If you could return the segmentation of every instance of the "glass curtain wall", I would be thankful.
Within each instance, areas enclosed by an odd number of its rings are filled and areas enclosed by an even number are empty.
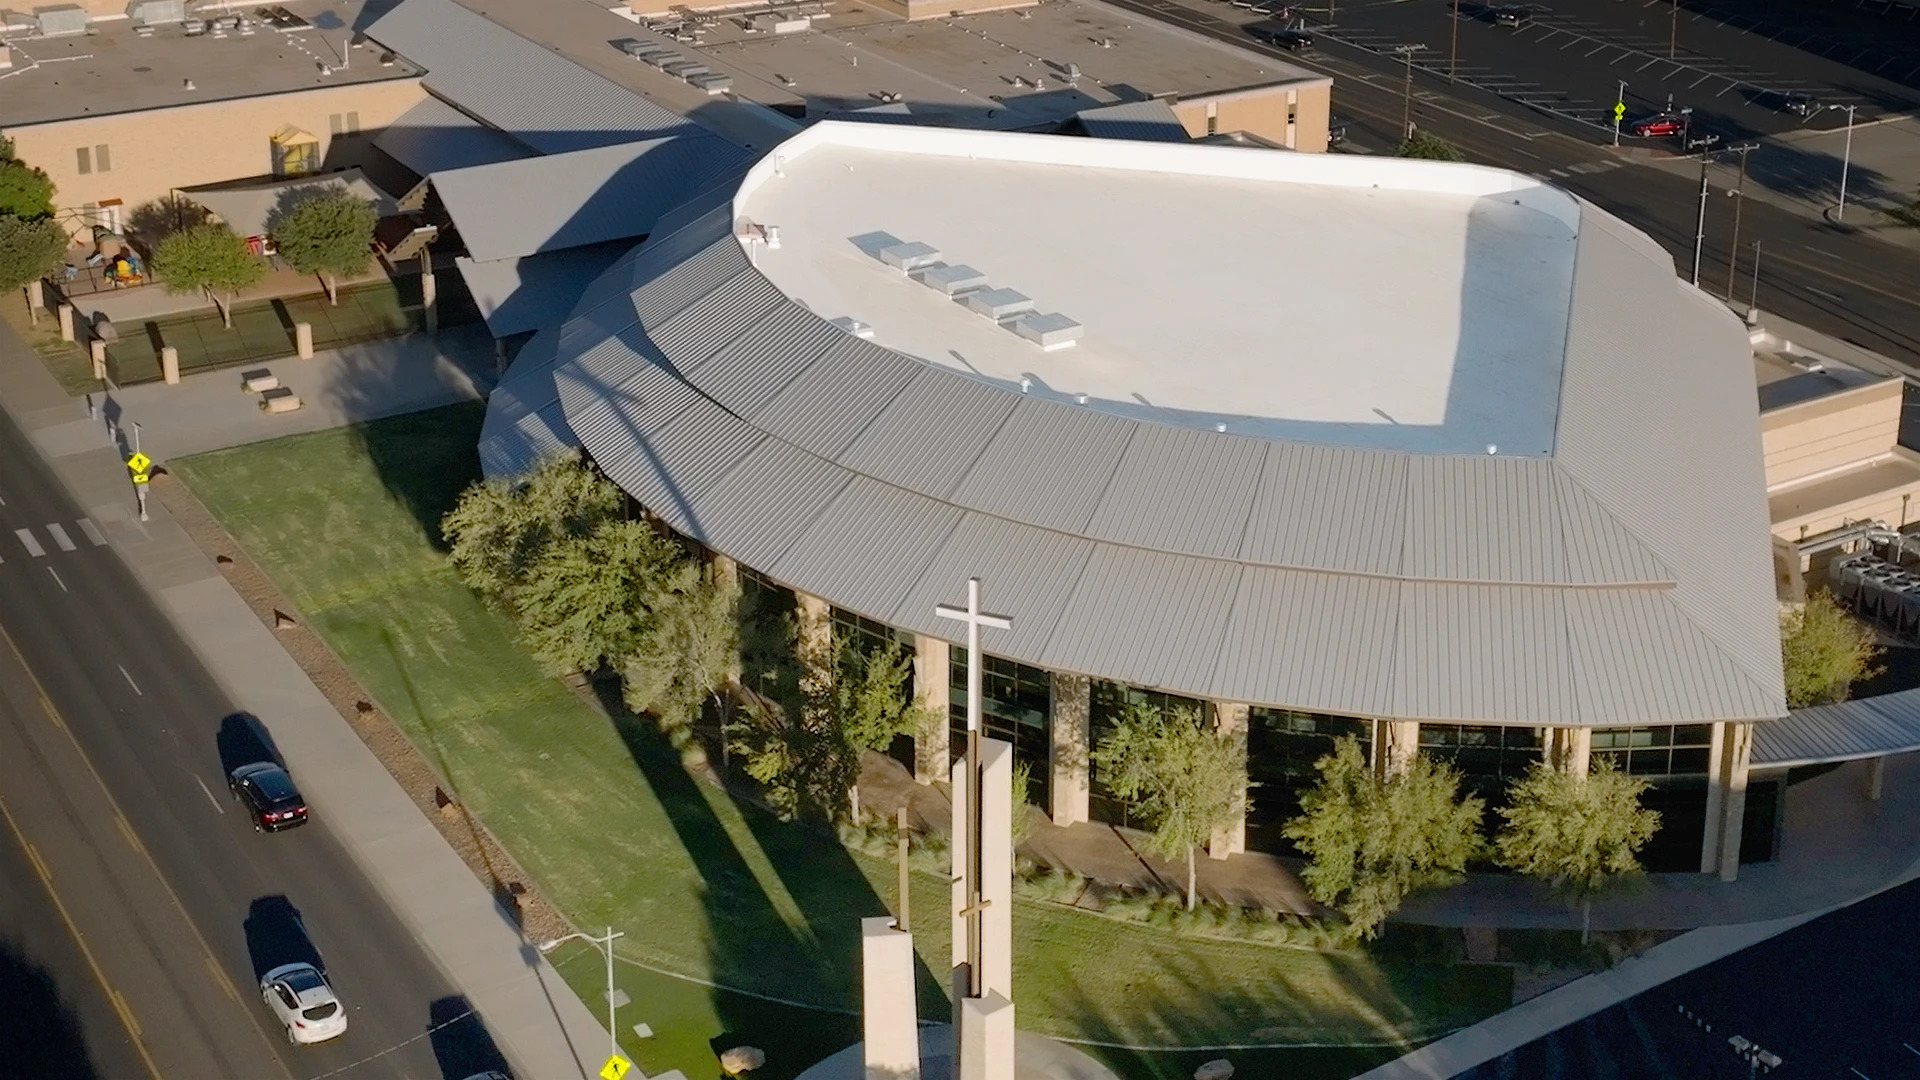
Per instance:
[[[1489,812],[1505,802],[1506,789],[1513,780],[1523,775],[1531,764],[1543,760],[1546,729],[1542,727],[1516,727],[1493,725],[1423,724],[1419,728],[1419,745],[1422,752],[1459,770],[1463,777],[1462,788],[1486,799]]]
[[[1050,806],[1051,754],[1050,718],[1051,704],[1051,683],[1048,671],[983,653],[982,690],[982,719],[986,734],[1013,744],[1016,763],[1025,763],[1029,773],[1028,802],[1043,807]],[[950,649],[950,753],[956,758],[965,754],[966,737],[967,650],[957,644]]]
[[[882,650],[889,644],[899,644],[903,656],[911,660],[915,653],[911,635],[898,632],[888,625],[833,606],[831,610],[832,631],[836,649],[849,648],[863,656],[869,656]],[[897,734],[886,752],[911,773],[914,766],[915,738],[910,734]],[[910,668],[898,689],[899,700],[903,708],[911,704],[914,690]]]
[[[1667,725],[1640,727],[1597,729],[1592,732],[1592,761],[1611,760],[1624,772],[1649,780],[1653,785],[1642,797],[1642,805],[1661,813],[1660,828],[1639,855],[1644,868],[1657,872],[1698,871],[1706,822],[1707,787],[1712,731],[1711,725]],[[1763,829],[1765,856],[1771,856],[1771,829]],[[1743,862],[1748,851],[1759,851],[1743,839]],[[1750,813],[1770,808],[1755,806]]]
[[[1252,784],[1247,817],[1247,843],[1248,849],[1298,855],[1296,847],[1281,834],[1285,823],[1300,812],[1300,795],[1319,780],[1315,762],[1333,751],[1339,737],[1355,736],[1363,754],[1371,761],[1371,724],[1366,720],[1306,712],[1256,707],[1249,710],[1248,737],[1248,775]]]

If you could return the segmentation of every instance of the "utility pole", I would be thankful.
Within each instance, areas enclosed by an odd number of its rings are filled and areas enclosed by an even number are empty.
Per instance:
[[[1730,193],[1735,199],[1729,255],[1729,265],[1727,287],[1725,298],[1730,305],[1737,276],[1737,260],[1742,208],[1744,199],[1744,185],[1747,178],[1747,155],[1758,147],[1757,142],[1725,147],[1725,152],[1738,153],[1740,159],[1738,184]]]
[[[1827,108],[1845,109],[1848,118],[1838,205],[1836,211],[1835,221],[1843,221],[1850,163],[1850,154],[1855,114],[1857,106],[1853,104],[1831,105]]]
[[[1761,241],[1756,240],[1753,244],[1752,282],[1749,307],[1747,315],[1747,322],[1751,325],[1758,321],[1757,295],[1760,267]]]
[[[1679,0],[1670,0],[1671,21],[1670,28],[1669,61],[1674,59],[1677,49],[1677,21]]]
[[[1425,48],[1424,44],[1411,43],[1395,46],[1392,51],[1401,56],[1404,64],[1403,99],[1403,138],[1410,140],[1413,136],[1415,130],[1411,117],[1411,58],[1414,53]]]
[[[1459,0],[1453,0],[1452,9],[1451,39],[1450,43],[1448,77],[1450,85],[1456,81],[1458,32],[1460,17]]]
[[[1692,262],[1691,283],[1697,287],[1699,283],[1705,232],[1705,216],[1709,190],[1709,168],[1713,159],[1711,144],[1718,141],[1717,136],[1709,136],[1702,140],[1705,145],[1700,152],[1701,168],[1698,208],[1696,223],[1696,235]]]

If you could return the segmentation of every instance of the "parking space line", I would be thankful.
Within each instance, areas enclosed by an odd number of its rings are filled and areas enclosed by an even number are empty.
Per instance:
[[[32,557],[41,557],[45,555],[45,551],[31,531],[25,528],[15,529],[16,535]]]

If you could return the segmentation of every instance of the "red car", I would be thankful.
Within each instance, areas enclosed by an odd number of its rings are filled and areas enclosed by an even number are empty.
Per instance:
[[[1679,114],[1663,113],[1633,122],[1630,133],[1639,137],[1659,137],[1680,135],[1686,130],[1687,124],[1686,119]]]

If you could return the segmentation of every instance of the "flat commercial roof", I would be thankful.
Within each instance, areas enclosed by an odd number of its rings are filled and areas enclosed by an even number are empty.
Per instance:
[[[1215,149],[1169,155],[1156,145],[1107,143],[1112,152],[1067,163],[926,152],[906,138],[881,147],[821,140],[744,189],[738,205],[745,218],[779,227],[780,247],[756,253],[757,268],[776,286],[817,313],[865,322],[879,345],[1052,400],[1079,401],[1100,411],[1234,433],[1426,452],[1538,455],[1552,451],[1575,252],[1576,204],[1554,189],[1495,170],[1414,168],[1383,172],[1364,159]],[[1075,346],[1049,352],[877,258],[878,245],[914,242],[929,244],[946,264],[973,268],[987,287],[1022,293],[1036,313],[1059,313],[1083,325]]]
[[[1084,110],[1169,93],[1191,96],[1297,79],[1321,79],[1317,73],[1090,0],[1046,0],[1029,8],[909,22],[854,3],[831,3],[831,16],[809,31],[778,35],[749,32],[727,17],[708,24],[704,42],[674,46],[735,76],[734,93],[770,105],[804,103],[812,114],[878,105],[884,95],[900,94],[921,124],[978,128],[1019,128],[1063,121]]]
[[[289,6],[308,24],[304,29],[284,31],[254,17],[248,8],[232,11],[251,21],[254,32],[188,37],[179,25],[162,25],[143,38],[128,20],[97,21],[88,34],[44,38],[9,37],[14,65],[0,84],[0,128],[251,97],[418,76],[420,71],[401,60],[383,67],[377,48],[350,49],[349,41],[369,4],[363,0],[327,0],[323,3],[295,2]]]
[[[583,445],[609,477],[671,527],[793,588],[906,631],[952,637],[932,611],[979,574],[1015,626],[982,642],[995,656],[1222,701],[1421,721],[1606,726],[1771,718],[1785,714],[1759,433],[1744,329],[1721,304],[1675,279],[1671,257],[1643,233],[1528,177],[1448,163],[1353,159],[1374,200],[1418,203],[1438,192],[1505,198],[1575,234],[1551,454],[1415,451],[1338,442],[1339,424],[1311,424],[1319,439],[1204,430],[1163,409],[1095,409],[967,368],[982,340],[953,338],[954,356],[919,357],[819,306],[774,261],[815,241],[746,212],[830,146],[946,158],[955,175],[920,192],[935,207],[966,200],[974,162],[1187,175],[1204,195],[1221,179],[1254,180],[1322,158],[1249,149],[825,122],[792,137],[732,185],[719,185],[660,219],[648,240],[588,287],[554,341],[490,408],[480,458],[491,476],[515,475],[559,442]],[[1194,249],[1107,245],[1044,283],[1071,297],[1079,276],[1111,288],[1220,271]],[[997,221],[959,210],[954,241],[938,216],[912,219],[963,257],[1061,211],[1047,188],[1007,194]],[[1350,242],[1380,244],[1372,264],[1326,263],[1355,295],[1378,292],[1377,266],[1417,255],[1381,245],[1375,210],[1355,210]],[[1346,362],[1363,365],[1399,332],[1388,307],[1374,304]],[[1324,252],[1300,246],[1243,258],[1240,274],[1284,278]],[[1272,356],[1288,356],[1285,296],[1275,289]],[[1152,358],[1162,368],[1198,362],[1200,346]],[[1214,303],[1166,315],[1202,322],[1219,314]],[[858,180],[862,160],[834,152],[844,179]],[[923,314],[944,324],[951,301],[936,299]],[[1023,341],[1034,365],[1056,356]],[[1088,318],[1086,349],[1107,330]],[[841,236],[849,261],[872,258]]]

